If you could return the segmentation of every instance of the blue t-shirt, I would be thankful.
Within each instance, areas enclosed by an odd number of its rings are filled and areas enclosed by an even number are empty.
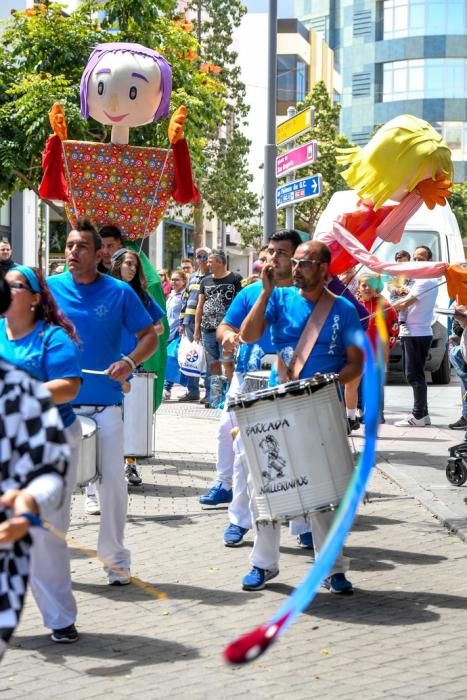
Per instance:
[[[259,340],[254,343],[241,345],[237,356],[236,371],[244,373],[248,371],[255,371],[261,369],[261,358],[266,354],[275,354],[276,351],[272,342],[270,329],[268,327]],[[258,281],[243,288],[233,300],[222,321],[235,328],[239,328],[259,297],[262,290],[262,282]]]
[[[149,294],[145,294],[143,302],[144,307],[151,317],[153,324],[157,323],[165,315],[165,311],[153,299]],[[137,346],[138,340],[135,335],[128,332],[126,328],[123,328],[122,341],[122,355],[129,355],[135,348]]]
[[[81,342],[81,365],[83,369],[94,370],[106,370],[110,364],[121,358],[123,328],[133,335],[152,324],[152,320],[142,303],[130,285],[107,275],[101,275],[91,284],[79,284],[74,282],[71,273],[65,272],[48,278],[47,282],[55,300],[63,312],[74,324]],[[73,405],[113,405],[122,403],[121,383],[102,375],[84,374],[82,387],[78,395],[73,401]]]
[[[0,355],[13,364],[40,381],[45,382],[56,379],[81,377],[81,369],[78,347],[65,330],[59,326],[46,324],[43,320],[38,321],[33,330],[25,336],[19,339],[9,339],[7,335],[6,319],[0,318]],[[71,425],[75,419],[75,415],[70,403],[57,405],[65,428]]]
[[[336,297],[335,301],[319,335],[318,339],[300,374],[300,378],[307,378],[312,376],[316,373],[339,372],[347,361],[346,350],[350,345],[355,345],[355,333],[362,330],[360,321],[354,306],[347,300],[341,297]],[[269,300],[266,310],[265,317],[271,328],[271,336],[276,349],[280,354],[286,365],[290,362],[294,350],[309,317],[315,306],[313,302],[306,300],[295,286],[285,288],[275,288]]]

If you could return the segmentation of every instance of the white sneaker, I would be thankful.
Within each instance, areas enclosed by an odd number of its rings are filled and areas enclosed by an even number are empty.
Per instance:
[[[163,393],[163,400],[166,401],[170,400],[171,398],[171,392],[168,390],[164,390]]]
[[[90,495],[86,497],[84,508],[84,512],[89,515],[100,515],[100,506],[96,495]]]
[[[394,425],[398,427],[424,427],[431,424],[431,420],[429,416],[426,416],[420,419],[416,419],[413,414],[409,414],[402,420],[395,422]]]
[[[128,569],[119,568],[119,571],[110,570],[107,575],[107,581],[108,585],[115,586],[123,586],[127,585],[131,583],[131,577],[130,570]]]

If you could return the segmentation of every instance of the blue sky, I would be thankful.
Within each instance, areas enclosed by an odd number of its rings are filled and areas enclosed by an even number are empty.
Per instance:
[[[294,17],[294,0],[277,0],[278,17],[283,18],[289,18]],[[268,0],[244,0],[244,3],[250,12],[267,12],[269,4]]]

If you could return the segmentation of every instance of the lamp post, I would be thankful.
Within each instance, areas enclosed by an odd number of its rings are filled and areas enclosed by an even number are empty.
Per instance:
[[[277,0],[269,0],[268,27],[268,79],[267,84],[268,88],[267,117],[267,139],[264,156],[264,214],[263,239],[265,243],[276,228],[277,218],[275,196],[276,184],[275,165],[277,149],[276,144],[276,98],[277,50]]]

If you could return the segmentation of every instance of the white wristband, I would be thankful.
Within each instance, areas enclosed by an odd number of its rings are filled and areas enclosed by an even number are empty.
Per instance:
[[[136,368],[136,364],[132,358],[130,356],[126,355],[122,357],[122,360],[126,362],[130,367],[133,372]]]

